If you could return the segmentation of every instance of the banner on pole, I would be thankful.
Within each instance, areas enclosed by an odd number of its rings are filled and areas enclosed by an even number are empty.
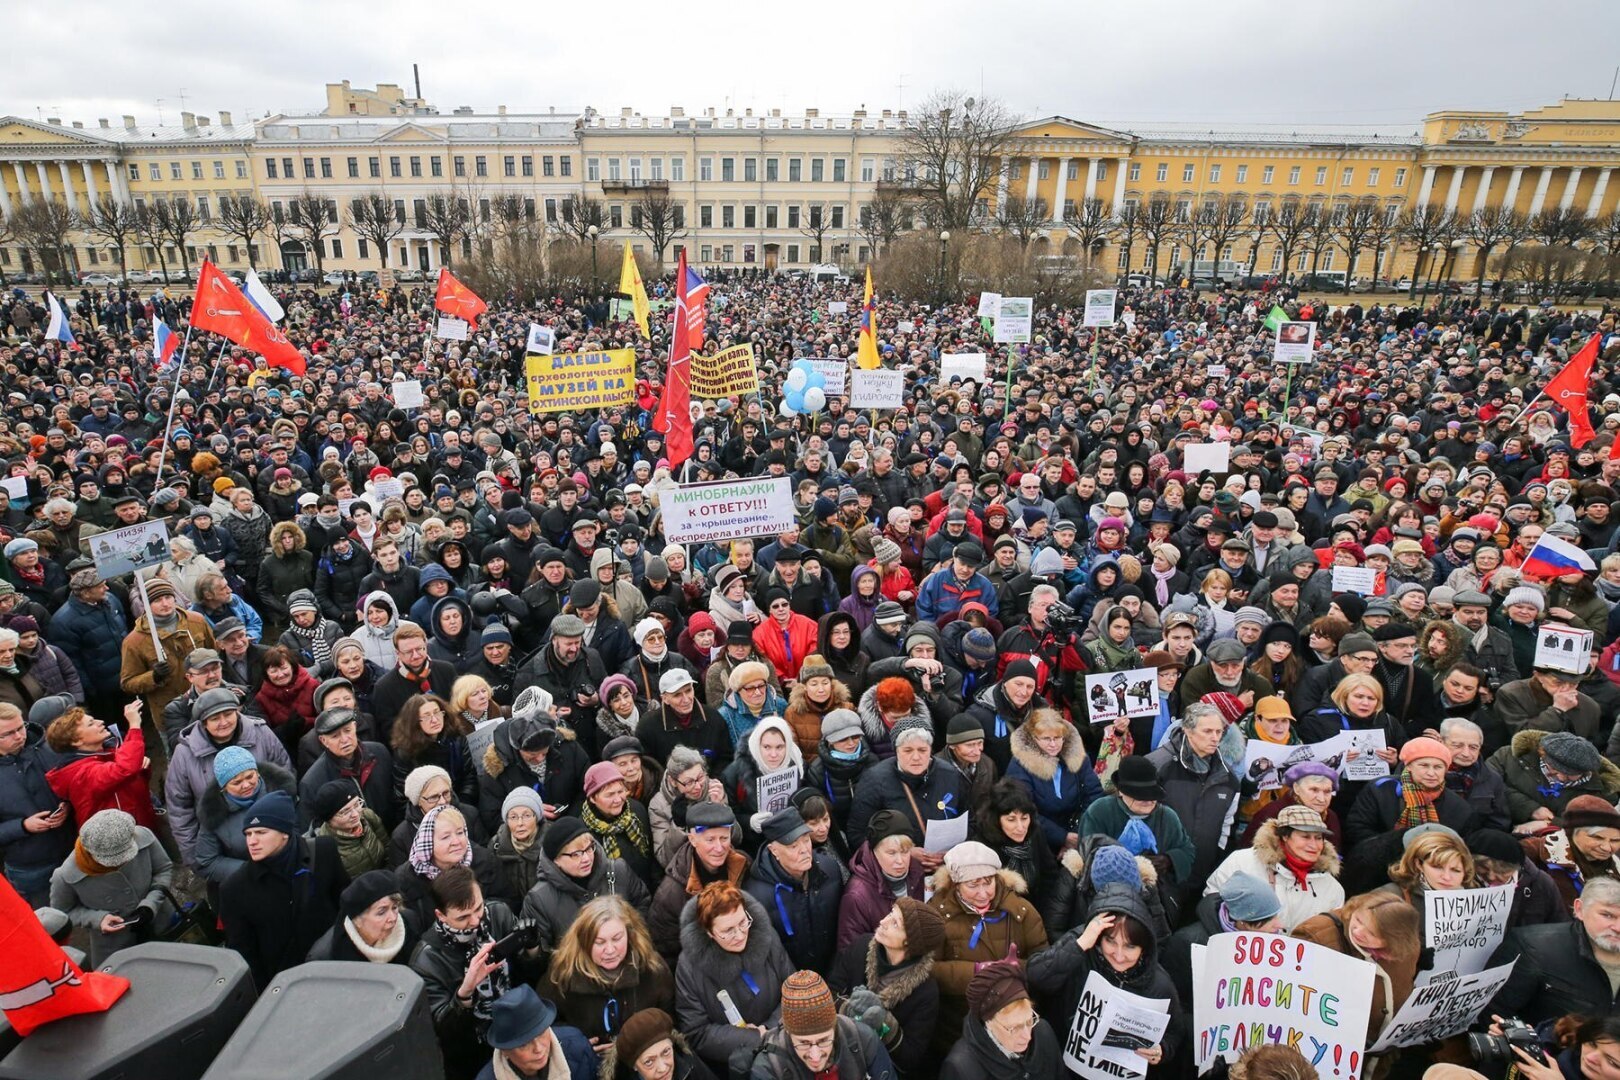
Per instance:
[[[458,318],[447,316],[441,316],[436,322],[435,337],[444,340],[464,341],[468,339],[470,327],[468,322]]]
[[[693,399],[716,399],[758,393],[759,389],[757,364],[752,344],[744,343],[723,350],[711,356],[694,356],[691,360],[690,394]]]
[[[666,544],[694,544],[763,536],[787,530],[796,520],[790,477],[778,477],[681,485],[661,495],[659,500]]]
[[[165,520],[159,519],[96,534],[91,539],[92,554],[100,579],[106,580],[162,563],[170,557],[168,527]]]
[[[1033,298],[1001,296],[996,315],[993,339],[996,343],[1022,344],[1032,340]]]
[[[851,374],[850,405],[854,408],[900,408],[904,399],[906,373],[901,371],[856,369]]]
[[[529,411],[535,413],[627,406],[633,403],[635,353],[631,348],[608,351],[525,356],[525,373]]]
[[[1114,311],[1117,299],[1117,290],[1112,289],[1087,290],[1085,300],[1082,325],[1086,327],[1108,327],[1115,324]]]
[[[1312,358],[1316,333],[1316,323],[1304,321],[1284,321],[1277,326],[1274,350],[1274,362],[1289,364],[1308,363]]]

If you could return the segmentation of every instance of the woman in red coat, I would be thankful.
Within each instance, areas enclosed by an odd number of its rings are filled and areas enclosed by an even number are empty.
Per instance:
[[[123,710],[129,732],[120,742],[104,722],[71,704],[71,699],[64,694],[57,698],[65,708],[46,728],[46,742],[64,759],[46,775],[51,790],[71,804],[75,821],[81,824],[103,809],[119,809],[132,815],[138,825],[156,831],[159,827],[149,789],[149,759],[145,756],[141,711],[143,704],[138,697]]]
[[[314,720],[316,713],[313,697],[317,684],[310,672],[299,665],[292,651],[282,644],[267,649],[264,658],[265,679],[255,699],[266,721],[288,751],[290,757],[296,758],[299,741]]]

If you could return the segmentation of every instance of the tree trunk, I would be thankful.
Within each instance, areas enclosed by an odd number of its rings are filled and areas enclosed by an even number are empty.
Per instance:
[[[1476,275],[1474,295],[1474,303],[1478,306],[1482,294],[1483,282],[1487,267],[1489,254],[1492,247],[1488,245],[1481,247],[1476,256]]]

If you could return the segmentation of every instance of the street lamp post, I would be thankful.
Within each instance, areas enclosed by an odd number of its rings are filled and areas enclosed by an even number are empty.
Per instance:
[[[938,303],[942,306],[946,301],[947,297],[946,280],[946,269],[947,249],[951,236],[949,230],[942,230],[939,235],[940,247],[939,280],[939,292]]]
[[[598,254],[598,240],[599,230],[597,225],[593,224],[588,227],[587,231],[592,247],[592,266],[593,270],[592,281],[592,291],[596,291],[599,287]]]

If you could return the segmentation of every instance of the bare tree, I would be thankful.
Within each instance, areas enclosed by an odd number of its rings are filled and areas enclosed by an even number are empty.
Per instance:
[[[1411,207],[1401,214],[1398,232],[1400,239],[1418,249],[1408,295],[1409,299],[1415,296],[1419,279],[1424,269],[1425,255],[1432,257],[1432,251],[1449,245],[1456,235],[1457,222],[1455,213],[1433,205]]]
[[[630,209],[631,229],[646,237],[653,249],[657,274],[661,276],[664,270],[664,252],[669,245],[686,236],[684,204],[670,197],[667,191],[646,189]]]
[[[91,205],[88,212],[80,216],[79,226],[82,231],[102,239],[115,248],[119,264],[121,280],[127,281],[127,246],[137,233],[135,215],[131,206],[120,201],[110,193],[103,193]]]
[[[909,216],[905,197],[896,191],[880,188],[869,202],[860,209],[859,230],[870,249],[870,256],[873,260],[904,231]]]
[[[1118,226],[1099,198],[1084,199],[1065,219],[1064,224],[1068,232],[1079,244],[1083,252],[1085,269],[1089,272],[1094,257],[1101,251],[1108,239],[1118,231]]]
[[[1274,238],[1276,249],[1281,254],[1282,280],[1287,283],[1290,275],[1293,255],[1305,242],[1310,231],[1315,228],[1317,219],[1312,206],[1294,195],[1283,199],[1274,213],[1268,215],[1264,223],[1267,233]]]
[[[1372,275],[1375,286],[1382,268],[1385,253],[1393,243],[1397,243],[1400,233],[1400,220],[1398,207],[1393,203],[1380,206],[1367,235],[1366,242],[1373,254],[1373,264]]]
[[[994,185],[1013,134],[1016,118],[1003,104],[992,100],[979,101],[959,91],[947,90],[930,95],[914,113],[897,146],[903,186],[921,201],[932,222],[942,228],[964,233],[976,224],[979,201]]]
[[[1528,235],[1546,247],[1553,248],[1561,247],[1574,248],[1593,234],[1593,221],[1574,208],[1552,207],[1540,211],[1527,223]]]
[[[1593,226],[1593,242],[1603,258],[1598,268],[1602,279],[1612,292],[1617,275],[1620,274],[1620,209],[1603,218],[1595,220]],[[0,231],[5,228],[0,223]]]
[[[1160,193],[1152,196],[1140,214],[1142,236],[1148,245],[1149,261],[1149,275],[1153,280],[1158,280],[1159,253],[1163,243],[1180,235],[1182,227],[1178,220],[1175,204],[1168,194]]]
[[[351,201],[348,211],[348,225],[359,237],[375,247],[381,271],[387,269],[390,244],[404,230],[404,222],[399,218],[393,201],[386,193],[375,189],[357,197]]]
[[[1137,202],[1126,202],[1115,215],[1116,231],[1120,239],[1120,245],[1124,254],[1122,274],[1126,276],[1130,275],[1136,238],[1143,232],[1143,212]]]
[[[14,228],[19,241],[34,254],[42,269],[47,286],[53,282],[58,271],[63,275],[62,280],[67,283],[73,279],[73,252],[67,238],[76,225],[76,215],[63,200],[36,198],[16,210],[13,216]]]
[[[256,239],[265,233],[270,223],[271,213],[267,204],[262,200],[249,195],[226,196],[220,199],[216,224],[220,231],[241,242],[245,250],[251,269],[257,270],[257,246]]]
[[[1385,213],[1376,196],[1368,196],[1351,203],[1337,223],[1335,233],[1336,240],[1347,256],[1346,279],[1348,285],[1354,276],[1359,256],[1367,247],[1378,220]]]
[[[998,202],[992,224],[994,229],[1017,240],[1021,249],[1027,250],[1030,244],[1050,221],[1050,211],[1045,199],[1011,195]]]
[[[335,205],[329,199],[307,188],[289,203],[289,215],[297,237],[311,252],[315,260],[317,273],[324,271],[324,261],[327,254],[325,241],[338,233],[339,227]]]
[[[1475,300],[1477,304],[1483,290],[1483,282],[1491,253],[1500,247],[1510,251],[1528,235],[1528,223],[1523,215],[1513,208],[1502,206],[1484,206],[1463,218],[1460,223],[1460,234],[1478,248],[1475,258]]]
[[[1214,204],[1212,219],[1207,227],[1207,238],[1212,248],[1212,258],[1217,267],[1223,252],[1246,226],[1249,214],[1249,207],[1246,196],[1240,193],[1226,193],[1207,199],[1205,205]]]
[[[169,201],[158,200],[153,206],[153,211],[164,236],[177,250],[182,263],[183,281],[192,281],[190,241],[201,227],[201,222],[192,203],[183,196],[177,196]]]
[[[264,229],[274,243],[277,260],[285,269],[285,253],[289,244],[295,244],[302,248],[301,231],[279,202],[271,204],[269,218]]]
[[[1310,221],[1304,236],[1305,250],[1310,253],[1310,267],[1313,277],[1321,267],[1322,256],[1336,247],[1337,227],[1334,208],[1320,202],[1312,202],[1308,210]],[[1348,287],[1348,271],[1345,280]]]
[[[472,212],[469,204],[463,199],[449,195],[437,194],[422,200],[416,226],[428,233],[439,247],[442,261],[447,265],[453,265],[453,253],[457,242],[468,234],[472,224]]]
[[[570,194],[561,202],[560,215],[563,231],[578,241],[589,241],[590,227],[595,226],[599,235],[609,231],[607,215],[601,201],[590,197]]]
[[[0,211],[0,246],[17,242],[20,238],[17,229],[14,215]],[[7,284],[3,265],[0,265],[0,287]]]
[[[826,235],[832,228],[827,206],[823,203],[810,203],[805,206],[800,233],[811,240],[810,251],[810,260],[817,263],[826,261],[824,243]]]
[[[170,282],[165,251],[166,235],[161,221],[154,208],[163,204],[156,203],[148,205],[137,205],[134,212],[135,231],[141,242],[152,249],[156,255],[160,266],[160,273],[166,286]]]

